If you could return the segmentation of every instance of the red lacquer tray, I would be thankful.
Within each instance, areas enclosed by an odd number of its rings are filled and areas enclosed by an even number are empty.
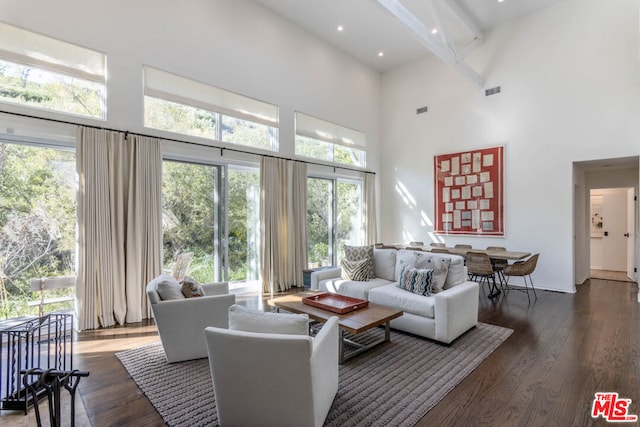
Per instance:
[[[332,293],[322,293],[301,299],[303,303],[333,312],[339,314],[344,314],[359,309],[364,308],[368,306],[368,301]]]

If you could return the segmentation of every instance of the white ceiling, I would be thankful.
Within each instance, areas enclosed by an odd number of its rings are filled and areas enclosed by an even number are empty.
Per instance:
[[[440,29],[435,41],[451,48],[456,62],[463,59],[463,48],[479,35],[469,26],[478,28],[481,40],[482,33],[506,22],[519,18],[563,0],[476,0],[254,0],[267,8],[377,70],[382,72],[425,56],[432,52],[428,49],[430,34],[421,37],[416,34],[415,27],[408,26],[390,12],[383,4],[403,7],[430,31],[436,26]],[[460,15],[468,17],[466,26]],[[339,25],[344,27],[343,32],[336,31]],[[384,52],[384,57],[377,56],[380,51]]]

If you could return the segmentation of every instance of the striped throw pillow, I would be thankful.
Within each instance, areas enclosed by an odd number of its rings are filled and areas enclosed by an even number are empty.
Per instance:
[[[401,269],[397,286],[402,289],[419,295],[428,296],[432,295],[433,277],[433,269],[419,269],[412,267],[408,264],[403,263]]]
[[[352,261],[344,258],[341,262],[342,271],[341,274],[341,278],[345,280],[358,281],[369,281],[369,263],[367,259]]]
[[[374,263],[373,259],[374,247],[373,245],[365,246],[354,246],[344,245],[344,256],[346,260],[353,261],[357,261],[361,260],[366,259],[368,263],[367,266],[368,270],[367,271],[368,279],[374,279],[375,277]]]

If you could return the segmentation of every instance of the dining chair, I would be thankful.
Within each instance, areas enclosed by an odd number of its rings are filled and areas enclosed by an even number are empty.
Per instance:
[[[490,292],[488,296],[491,300],[492,299],[500,295],[501,293],[496,284],[495,277],[495,273],[489,257],[486,253],[469,251],[466,255],[466,266],[471,280],[477,281],[479,280],[480,285],[486,283],[489,287]]]
[[[464,249],[472,249],[472,245],[466,244],[457,244],[453,247],[457,248]]]
[[[408,244],[411,246],[424,246],[424,242],[420,241],[413,241]]]
[[[445,253],[449,254],[450,252],[448,249],[440,247],[434,247],[430,249],[431,254],[432,253]]]
[[[526,292],[530,304],[529,287],[530,286],[537,301],[537,297],[531,276],[536,267],[539,256],[539,254],[533,254],[531,257],[524,261],[519,261],[507,266],[503,270],[504,274],[506,277],[506,285],[508,290],[514,290]],[[511,276],[519,276],[523,277],[525,288],[519,287],[509,286],[508,282]],[[529,278],[529,282],[527,285],[527,276]]]
[[[498,275],[503,290],[506,290],[506,279],[503,272],[504,268],[508,265],[508,261],[506,260],[491,258],[491,261],[493,265],[494,270]],[[502,252],[506,252],[506,247],[490,246],[485,249],[488,251]]]
[[[436,247],[446,247],[445,243],[433,242],[429,244],[431,245],[429,246]]]

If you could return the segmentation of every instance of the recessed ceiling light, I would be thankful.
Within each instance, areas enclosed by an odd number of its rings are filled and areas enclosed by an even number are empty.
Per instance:
[[[505,0],[498,0],[499,3],[501,3]]]
[[[337,31],[341,32],[344,29],[342,25],[340,25],[337,27]]]
[[[431,32],[433,34],[437,34],[438,32],[437,28],[433,28]]]
[[[381,57],[385,56],[384,55],[384,52],[380,51],[379,53],[378,51],[378,56]]]

